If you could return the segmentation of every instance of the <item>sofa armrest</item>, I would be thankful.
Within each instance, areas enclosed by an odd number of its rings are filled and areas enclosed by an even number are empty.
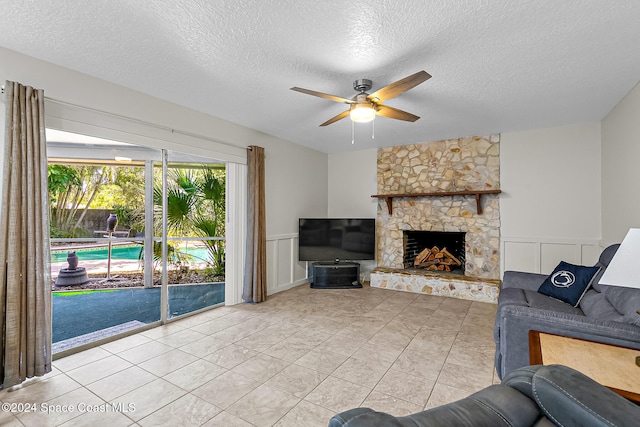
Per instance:
[[[514,388],[534,400],[545,415],[560,425],[567,426],[617,426],[636,425],[640,419],[640,407],[622,397],[583,374],[569,367],[560,365],[550,365],[546,366],[536,365],[519,369],[510,373],[502,383]]]
[[[406,416],[396,417],[386,413],[378,412],[368,408],[356,408],[337,414],[330,420],[329,427],[438,427],[461,426],[497,426],[501,425],[520,426],[532,426],[540,418],[541,414],[533,400],[513,388],[499,384],[495,384],[457,401]]]
[[[507,288],[514,287],[528,290],[537,291],[540,286],[548,276],[543,274],[532,273],[516,271],[505,271],[503,277],[502,284],[502,288]]]
[[[579,315],[516,305],[505,305],[498,310],[496,321],[496,339],[500,356],[500,366],[496,366],[500,378],[514,370],[530,364],[529,349],[529,331],[533,330],[570,337],[640,349],[640,327],[628,324],[611,321],[602,321]]]

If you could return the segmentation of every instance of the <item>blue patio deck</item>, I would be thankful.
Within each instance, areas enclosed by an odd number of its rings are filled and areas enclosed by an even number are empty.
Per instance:
[[[76,343],[78,345],[94,340],[106,337],[107,330],[113,335],[124,331],[118,326],[135,322],[146,324],[160,320],[160,288],[137,288],[116,289],[105,291],[73,294],[68,292],[62,293],[54,292],[52,297],[53,337],[54,349],[56,343],[86,335],[88,341]],[[173,285],[169,286],[169,317],[173,317],[224,302],[224,283],[211,283],[213,284]]]

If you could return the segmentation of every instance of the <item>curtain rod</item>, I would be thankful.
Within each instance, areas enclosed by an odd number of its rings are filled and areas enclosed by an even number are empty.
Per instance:
[[[136,123],[175,133],[208,141],[235,148],[247,148],[242,146],[233,144],[228,142],[188,132],[175,129],[165,126],[159,125],[142,120],[129,117],[105,111],[63,101],[45,96],[45,100],[67,106],[71,106],[83,110],[102,114]],[[4,91],[4,85],[3,87],[3,93]]]

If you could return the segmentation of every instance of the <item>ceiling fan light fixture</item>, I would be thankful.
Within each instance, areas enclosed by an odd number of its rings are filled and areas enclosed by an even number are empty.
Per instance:
[[[349,114],[352,121],[362,123],[368,122],[372,121],[375,117],[376,112],[371,104],[352,104],[350,110]]]

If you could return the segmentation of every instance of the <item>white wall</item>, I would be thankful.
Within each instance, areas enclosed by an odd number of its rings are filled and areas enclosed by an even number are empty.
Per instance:
[[[80,73],[0,47],[0,81],[11,80],[45,90],[45,97],[91,109],[113,114],[203,137],[204,139],[193,138],[181,148],[186,152],[194,151],[201,155],[209,155],[216,158],[215,141],[243,150],[249,145],[259,145],[265,148],[267,215],[267,234],[270,241],[279,240],[276,249],[269,247],[268,262],[269,292],[274,292],[304,282],[304,273],[297,265],[297,255],[281,247],[296,247],[297,221],[298,216],[325,216],[327,211],[327,155],[215,117],[174,104]],[[4,104],[0,102],[0,112],[4,118]],[[4,138],[2,138],[2,153],[4,153]]]
[[[377,193],[377,149],[363,150],[329,155],[328,174],[328,189],[329,193],[328,206],[328,217],[355,217],[376,218],[378,200],[370,197]],[[361,261],[360,279],[368,281],[370,272],[376,265],[375,261]]]
[[[329,193],[328,206],[328,216],[333,217],[362,217],[375,218],[377,214],[377,199],[371,198],[377,191],[377,149],[362,150],[329,155],[328,168],[328,189]]]
[[[261,142],[265,149],[265,169],[267,221],[267,281],[269,294],[282,291],[306,282],[307,275],[306,262],[298,262],[298,218],[303,217],[323,217],[327,215],[327,166],[328,160],[326,154],[274,138],[270,138]]]
[[[501,134],[501,188],[503,192],[500,196],[502,253],[503,269],[549,273],[560,260],[581,264],[591,264],[595,262],[599,253],[601,207],[600,122],[594,122],[544,129],[505,133]]]
[[[639,188],[640,178],[640,83],[625,96],[602,121],[602,239],[605,244],[621,242],[629,228],[640,228],[640,192]]]

